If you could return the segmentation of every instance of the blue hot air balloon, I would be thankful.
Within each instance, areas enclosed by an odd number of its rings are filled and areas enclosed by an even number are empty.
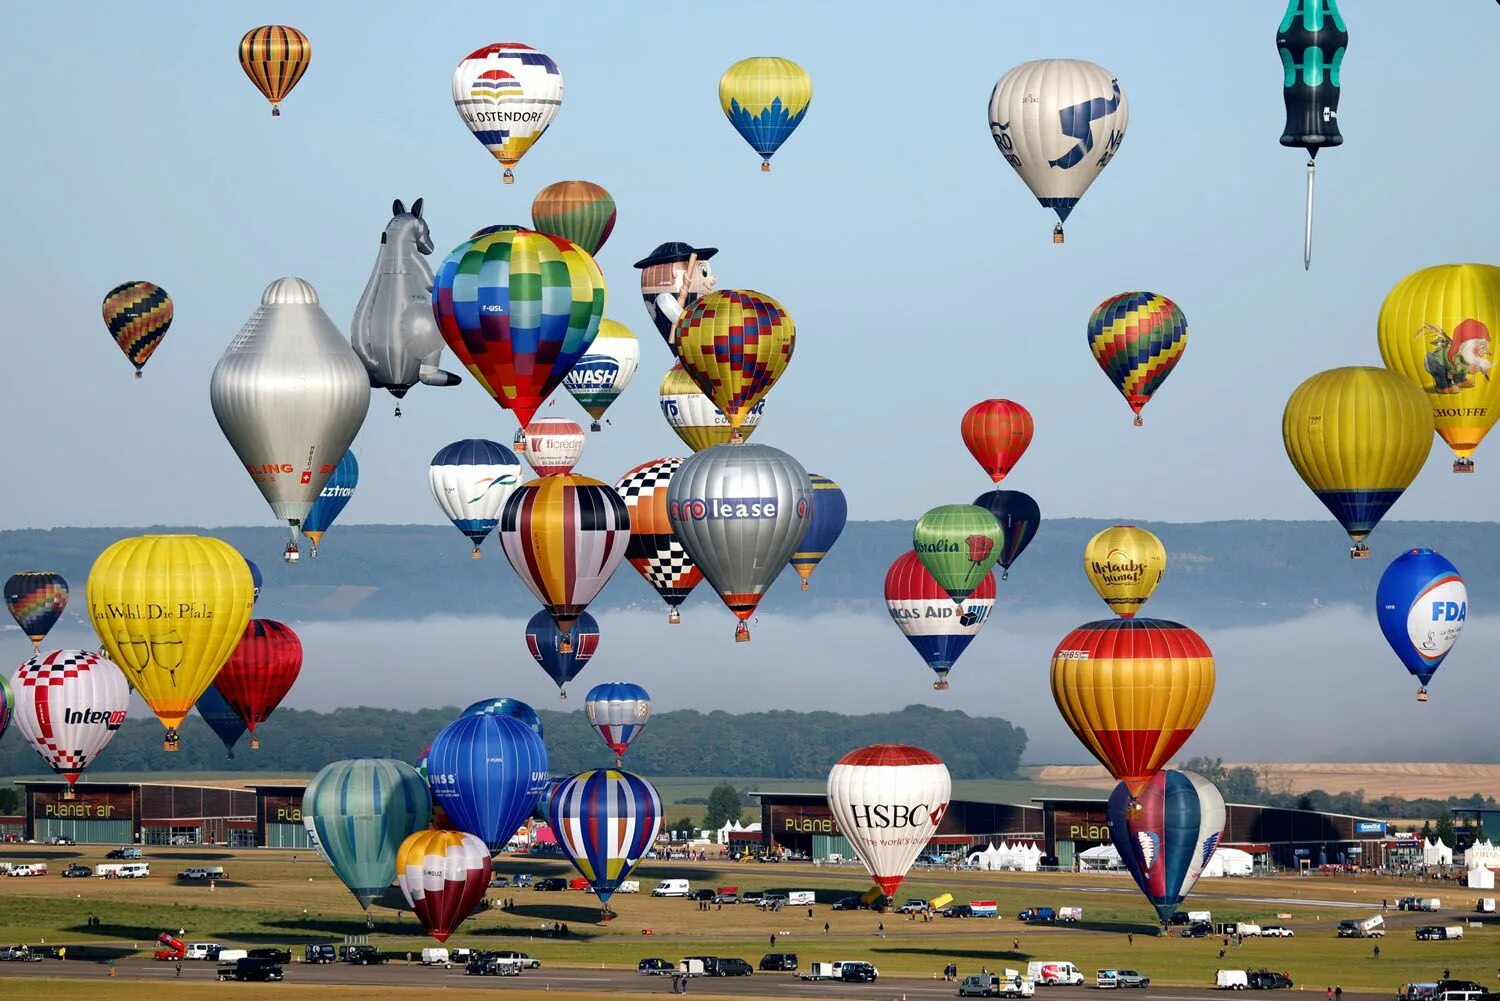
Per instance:
[[[557,685],[562,699],[566,699],[565,685],[579,673],[597,649],[599,641],[599,630],[596,620],[587,612],[581,613],[575,623],[571,634],[573,651],[565,653],[559,650],[562,638],[570,634],[559,631],[550,613],[544,610],[537,613],[529,620],[525,634],[526,644],[532,656]]]
[[[453,828],[481,837],[492,850],[503,849],[531,813],[547,782],[547,753],[541,737],[525,723],[508,715],[461,715],[436,735],[427,754],[428,778],[435,804],[442,808]]]
[[[570,776],[552,776],[547,779],[544,789],[533,811],[533,816],[544,823],[548,822],[551,800],[557,789],[568,780]]]
[[[812,515],[809,526],[801,542],[789,561],[802,580],[801,589],[808,590],[811,575],[842,533],[847,520],[847,505],[845,496],[838,484],[826,477],[813,474],[809,477],[813,487]]]
[[[1117,785],[1108,802],[1111,838],[1125,866],[1165,924],[1191,891],[1217,847],[1226,821],[1225,803],[1216,787],[1200,775],[1189,771],[1163,770],[1156,774],[1137,798],[1140,809],[1132,810],[1132,797],[1124,782]]]
[[[328,530],[351,499],[359,480],[358,464],[353,451],[348,451],[344,455],[327,481],[302,524],[302,531],[312,542],[311,556],[316,559],[318,546],[324,533]]]
[[[1418,701],[1428,701],[1427,685],[1457,640],[1467,617],[1467,593],[1465,584],[1456,567],[1444,557],[1429,549],[1414,549],[1401,554],[1385,570],[1377,587],[1376,600],[1377,617],[1384,636],[1407,670],[1419,680]]]
[[[536,710],[527,703],[511,698],[492,698],[475,702],[464,710],[460,715],[464,716],[475,715],[503,715],[519,720],[528,726],[540,737],[544,737],[544,733],[542,723]]]
[[[1039,507],[1036,501],[1025,492],[997,489],[981,495],[972,503],[990,511],[1000,523],[1003,533],[1003,541],[998,562],[1002,569],[1001,580],[1008,580],[1008,570],[1033,539],[1039,526],[1041,518]]]
[[[585,710],[590,723],[606,744],[616,755],[618,764],[629,745],[644,728],[650,717],[651,709],[650,694],[642,687],[633,683],[611,682],[594,686],[585,697]]]
[[[651,783],[632,773],[609,769],[586,771],[564,780],[552,796],[548,817],[559,844],[580,874],[589,881],[602,904],[607,904],[609,898],[653,844],[662,819],[661,800]]]
[[[223,697],[214,685],[210,684],[197,701],[196,708],[203,719],[224,744],[229,758],[234,759],[234,746],[247,729],[245,722]]]
[[[302,803],[303,821],[322,855],[365,910],[395,881],[397,850],[407,837],[428,827],[434,814],[428,785],[411,765],[392,759],[354,758],[330,763],[315,775],[306,788]]]
[[[246,558],[246,562],[252,576],[253,590],[253,598],[258,599],[261,594],[263,586],[263,576],[259,567],[252,561]]]

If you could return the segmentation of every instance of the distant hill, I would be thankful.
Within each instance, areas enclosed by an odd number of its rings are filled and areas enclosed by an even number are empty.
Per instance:
[[[1256,772],[1262,785],[1277,791],[1298,794],[1319,790],[1332,794],[1360,792],[1371,798],[1395,796],[1407,799],[1435,799],[1464,798],[1477,795],[1500,799],[1500,764],[1413,762],[1369,762],[1365,763],[1300,763],[1224,764],[1226,768],[1250,767]],[[1111,790],[1116,783],[1100,765],[1046,765],[1022,770],[1039,781],[1100,790]]]
[[[1210,628],[1283,620],[1332,603],[1370,607],[1376,581],[1389,560],[1406,548],[1428,545],[1458,564],[1474,596],[1500,594],[1500,561],[1471,558],[1493,545],[1493,523],[1397,522],[1382,524],[1372,538],[1373,559],[1351,564],[1344,535],[1331,519],[1317,522],[1235,521],[1179,524],[1140,522],[1163,538],[1169,552],[1168,570],[1149,610],[1166,617],[1179,615]],[[319,558],[290,568],[279,560],[286,532],[274,527],[204,529],[158,528],[151,531],[206,531],[231,543],[259,564],[267,579],[258,614],[292,620],[417,618],[440,614],[529,616],[537,607],[491,538],[481,560],[469,560],[467,542],[451,527],[411,525],[339,525],[326,536]],[[853,522],[814,576],[811,591],[801,592],[789,570],[761,606],[767,612],[789,614],[844,612],[883,614],[883,579],[890,562],[910,545],[910,522]],[[1047,520],[1001,590],[1001,602],[1015,608],[1102,608],[1082,574],[1081,555],[1085,542],[1109,522],[1086,519]],[[6,569],[56,569],[73,583],[77,610],[82,608],[82,585],[96,555],[114,540],[146,530],[114,527],[0,531]],[[633,570],[623,564],[595,605],[603,609],[656,605],[655,595]],[[714,600],[705,585],[690,600],[695,603]]]

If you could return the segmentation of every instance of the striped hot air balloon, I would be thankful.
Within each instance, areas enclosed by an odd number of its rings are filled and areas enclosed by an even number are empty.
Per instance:
[[[1096,308],[1090,317],[1087,334],[1089,346],[1098,364],[1123,396],[1135,415],[1136,427],[1142,424],[1141,411],[1180,360],[1188,339],[1188,326],[1184,314],[1169,298],[1150,292],[1126,292],[1107,299]]]
[[[533,200],[532,209],[533,228],[537,231],[568,240],[580,246],[592,255],[597,255],[611,233],[616,221],[616,204],[608,190],[587,180],[556,181],[541,190]]]
[[[310,63],[311,49],[308,37],[296,28],[284,25],[267,25],[251,29],[242,37],[239,47],[239,57],[242,68],[251,81],[270,103],[273,117],[281,114],[279,104],[297,84],[305,73]]]
[[[397,854],[396,877],[400,889],[425,929],[439,942],[444,942],[475,909],[483,898],[491,877],[491,855],[484,842],[472,834],[448,830],[428,830],[414,833],[401,844]]]
[[[611,896],[653,844],[663,819],[660,795],[647,780],[630,772],[608,769],[585,771],[564,780],[551,796],[548,818],[559,844],[581,876],[589,881],[601,903],[606,905]]]
[[[396,857],[400,846],[412,834],[427,827],[433,815],[433,801],[427,782],[412,766],[395,759],[355,758],[330,763],[317,773],[307,785],[302,802],[303,823],[340,880],[365,910],[390,887],[396,876]]]
[[[2,738],[14,714],[15,702],[14,694],[9,681],[4,675],[0,673],[0,736]]]
[[[67,605],[69,594],[67,582],[60,574],[48,571],[24,571],[11,576],[5,583],[5,602],[14,619],[31,640],[35,648],[39,648],[48,633],[62,615]]]
[[[590,724],[617,757],[617,765],[631,743],[643,730],[651,715],[651,701],[649,693],[636,683],[610,682],[594,686],[585,696],[585,711]]]
[[[547,754],[542,738],[525,723],[509,715],[461,715],[436,735],[427,754],[429,779],[435,804],[441,807],[454,828],[476,835],[493,850],[503,849],[531,813],[547,781]]]
[[[172,323],[174,312],[172,300],[165,290],[148,281],[129,281],[116,286],[105,295],[101,307],[104,322],[119,348],[135,368],[135,378],[141,378],[143,367],[160,344]]]
[[[812,574],[831,549],[843,531],[847,520],[847,502],[842,490],[834,481],[821,475],[809,474],[813,490],[811,518],[807,532],[789,562],[801,579],[801,590],[808,590]]]
[[[669,607],[669,623],[681,622],[678,608],[704,577],[675,534],[668,516],[668,489],[673,476],[685,460],[679,457],[667,457],[648,461],[629,471],[615,486],[626,507],[630,518],[631,534],[625,558],[657,592]]]
[[[996,586],[993,574],[987,574],[961,605],[956,606],[947,592],[924,566],[916,553],[909,550],[896,559],[887,572],[884,589],[888,610],[894,623],[937,676],[933,688],[940,690],[948,689],[947,675],[990,616],[996,597]]]
[[[528,704],[516,699],[504,697],[479,700],[466,708],[459,715],[504,715],[519,720],[530,728],[540,737],[544,737],[544,728],[539,716],[534,708]]]
[[[591,614],[582,612],[575,622],[570,633],[561,631],[549,612],[543,610],[534,614],[527,624],[525,639],[528,650],[544,671],[558,686],[561,700],[567,700],[565,685],[576,677],[596,651],[600,640],[599,627]],[[565,643],[568,649],[562,649]]]
[[[1136,799],[1139,809],[1132,809],[1132,795],[1124,783],[1117,785],[1108,801],[1109,833],[1123,863],[1164,924],[1192,890],[1216,850],[1226,823],[1226,806],[1218,789],[1202,776],[1190,771],[1164,770],[1155,775]]]

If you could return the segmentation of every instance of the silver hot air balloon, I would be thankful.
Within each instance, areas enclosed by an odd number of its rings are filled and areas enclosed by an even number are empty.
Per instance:
[[[746,621],[797,548],[810,525],[813,494],[809,473],[791,456],[773,447],[757,444],[725,444],[708,448],[685,460],[672,477],[668,489],[668,515],[674,534],[731,611],[740,619],[735,640],[742,642],[750,639]]]
[[[258,307],[217,363],[210,382],[210,402],[222,431],[276,515],[290,525],[291,538],[283,557],[288,563],[298,561],[297,544],[303,519],[360,429],[370,403],[370,383],[363,363],[322,308],[312,284],[298,278],[281,278],[268,286]]]

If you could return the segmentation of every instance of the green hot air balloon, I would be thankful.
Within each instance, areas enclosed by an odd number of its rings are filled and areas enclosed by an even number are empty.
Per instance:
[[[407,837],[428,827],[432,817],[432,801],[428,784],[412,766],[394,759],[356,758],[332,762],[315,775],[305,790],[302,806],[303,821],[325,859],[365,910],[395,882],[397,849]]]
[[[608,191],[601,186],[588,181],[576,180],[556,182],[542,189],[533,201],[532,210],[533,225],[536,231],[572,241],[592,255],[597,255],[609,237],[616,221],[616,204]]]
[[[913,535],[914,548],[921,562],[955,603],[962,603],[988,575],[1003,548],[1003,531],[997,519],[986,509],[973,505],[945,505],[930,510],[918,520]]]

